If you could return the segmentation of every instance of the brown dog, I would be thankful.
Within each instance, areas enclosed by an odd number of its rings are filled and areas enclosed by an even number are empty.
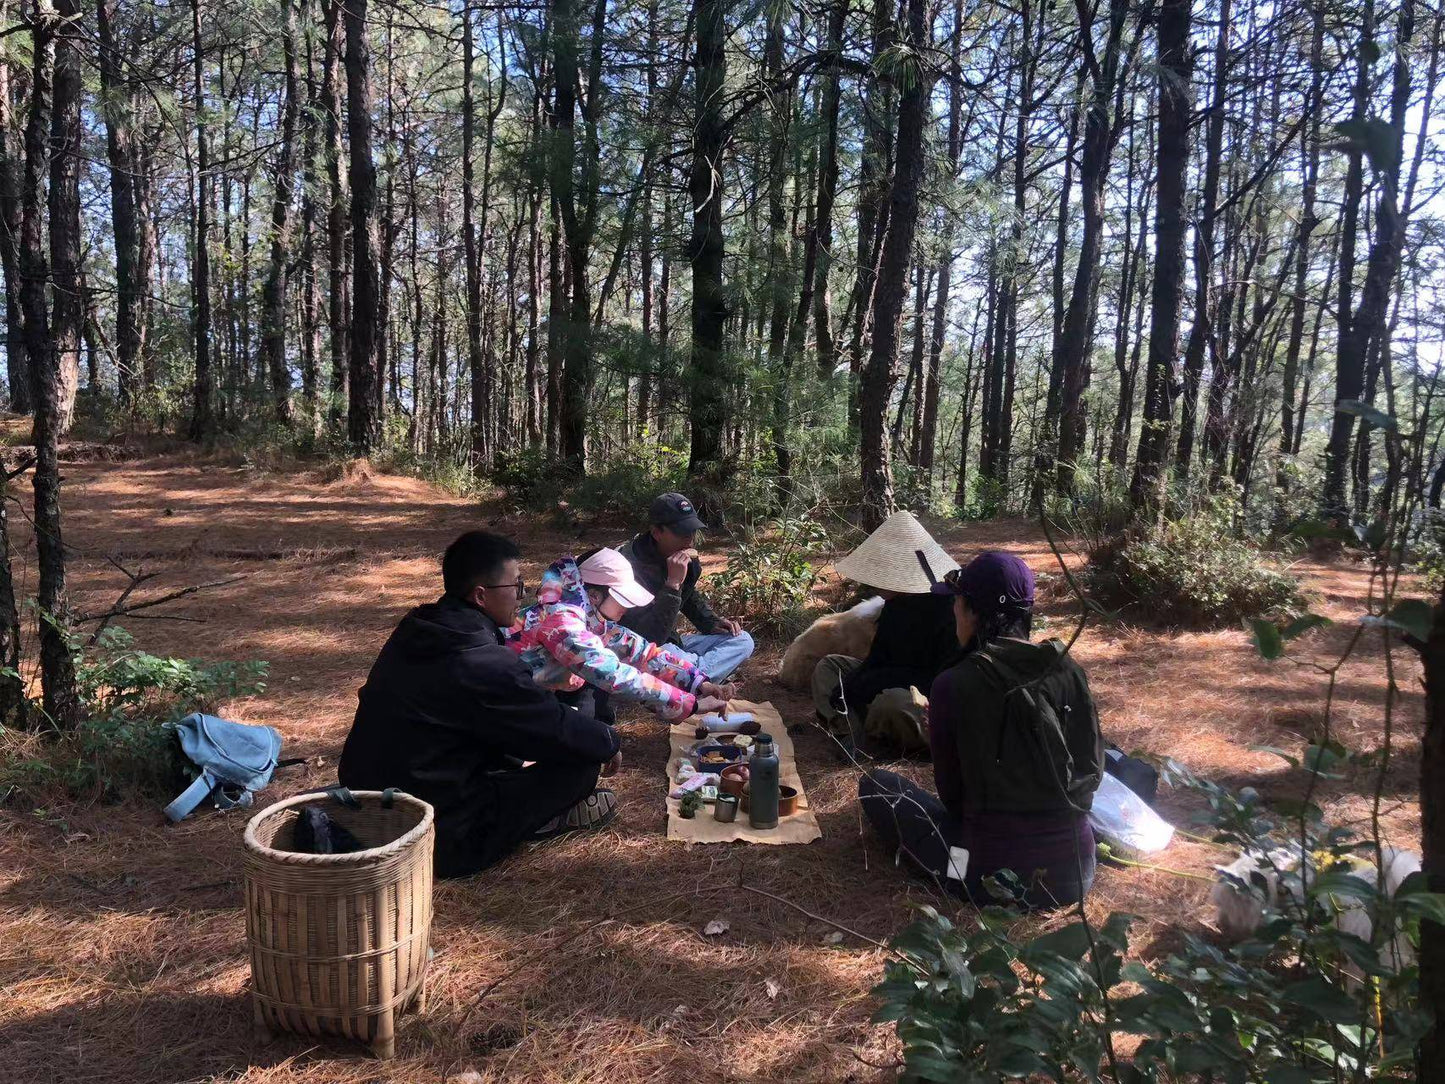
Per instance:
[[[877,623],[884,601],[883,597],[874,597],[859,603],[846,611],[825,615],[814,622],[790,644],[783,657],[778,674],[779,680],[787,687],[803,691],[810,689],[813,671],[819,661],[827,655],[840,654],[862,659],[867,655],[876,632]]]

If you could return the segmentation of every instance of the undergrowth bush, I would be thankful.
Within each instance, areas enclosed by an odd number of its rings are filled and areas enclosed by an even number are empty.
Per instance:
[[[1153,968],[1126,958],[1134,915],[1115,911],[1097,925],[1078,918],[1062,927],[1021,941],[1018,914],[995,907],[980,911],[977,930],[965,931],[930,907],[892,942],[896,953],[875,993],[883,1002],[874,1019],[894,1022],[905,1049],[905,1080],[990,1082],[1005,1079],[1131,1082],[1188,1080],[1288,1084],[1413,1079],[1414,1049],[1430,1022],[1418,1003],[1419,973],[1412,956],[1397,961],[1388,950],[1397,938],[1417,946],[1420,920],[1445,920],[1445,897],[1426,891],[1423,875],[1414,873],[1392,897],[1376,888],[1374,871],[1355,876],[1350,867],[1360,858],[1374,862],[1377,842],[1325,823],[1318,807],[1270,811],[1249,788],[1236,795],[1171,764],[1170,778],[1205,795],[1214,842],[1270,856],[1285,904],[1240,879],[1235,888],[1259,897],[1264,917],[1253,936],[1226,948],[1185,933],[1179,947]],[[1372,935],[1347,934],[1334,919],[1350,907],[1363,907],[1372,919]],[[1338,756],[1324,747],[1311,747],[1303,761],[1320,767]],[[1122,1034],[1141,1040],[1127,1062],[1112,1046]]]
[[[1264,551],[1235,531],[1232,502],[1225,496],[1204,501],[1200,506],[1150,524],[1103,537],[1091,546],[1085,580],[1093,599],[1106,607],[1133,611],[1157,622],[1195,626],[1222,626],[1261,617],[1292,617],[1304,606],[1295,579],[1272,567]]]
[[[730,557],[727,569],[710,577],[707,589],[717,611],[742,618],[751,627],[790,637],[807,624],[806,605],[820,574],[813,562],[828,541],[825,527],[810,518],[778,520],[746,533]]]
[[[31,731],[0,729],[0,802],[20,798],[33,801],[61,796],[77,800],[114,800],[134,795],[169,798],[186,783],[184,761],[174,734],[162,725],[195,711],[212,711],[220,701],[263,691],[268,667],[263,661],[207,663],[155,655],[136,649],[131,635],[117,626],[104,630],[94,648],[84,652],[75,644],[78,689],[83,703],[83,720],[74,730],[62,733],[44,727]],[[30,705],[33,716],[43,719],[39,703]]]

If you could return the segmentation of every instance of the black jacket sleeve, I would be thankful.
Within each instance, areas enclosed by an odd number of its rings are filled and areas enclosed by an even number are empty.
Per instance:
[[[701,564],[695,557],[691,563],[681,596],[681,611],[702,635],[713,635],[720,625],[720,620],[706,600],[696,589],[701,576]]]
[[[524,760],[543,761],[572,760],[602,764],[620,749],[620,739],[613,728],[561,703],[553,693],[537,686],[525,664],[507,648],[487,649],[490,665],[474,669],[460,694],[471,699],[471,717],[481,719],[488,744],[498,752]]]

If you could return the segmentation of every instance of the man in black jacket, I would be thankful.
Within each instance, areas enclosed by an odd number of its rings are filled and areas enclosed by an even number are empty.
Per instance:
[[[500,629],[511,626],[524,590],[516,544],[498,535],[475,530],[456,539],[443,558],[444,595],[436,602],[417,607],[404,617],[383,648],[359,694],[360,704],[340,758],[340,783],[355,790],[396,787],[434,805],[436,817],[435,867],[439,876],[463,876],[491,866],[525,840],[603,826],[615,817],[617,805],[613,791],[595,788],[599,774],[612,776],[621,766],[620,741],[614,729],[559,702],[553,693],[537,686],[521,658],[504,644]]]
[[[649,511],[650,527],[620,548],[631,564],[637,579],[655,597],[650,605],[629,610],[621,622],[654,643],[677,643],[715,683],[723,681],[754,653],[754,641],[737,620],[718,616],[696,589],[702,572],[694,539],[706,527],[688,498],[679,493],[665,493],[654,500]],[[677,630],[679,615],[687,617],[698,633],[680,637]]]

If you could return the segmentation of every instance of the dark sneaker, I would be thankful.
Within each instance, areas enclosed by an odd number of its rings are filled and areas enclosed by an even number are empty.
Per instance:
[[[617,815],[618,803],[614,792],[610,789],[600,788],[565,812],[552,819],[535,832],[533,838],[537,840],[551,839],[575,832],[597,830],[611,823]]]

